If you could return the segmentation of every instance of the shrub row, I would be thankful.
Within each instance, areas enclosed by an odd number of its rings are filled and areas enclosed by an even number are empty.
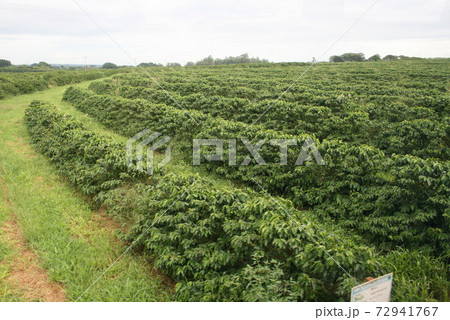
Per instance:
[[[370,103],[365,106],[356,105],[345,96],[336,94],[337,99],[324,101],[324,105],[303,105],[298,102],[277,101],[272,99],[267,99],[257,102],[251,102],[244,98],[230,98],[219,96],[213,96],[196,93],[181,96],[178,92],[172,92],[168,94],[159,88],[134,87],[129,85],[124,85],[117,81],[109,80],[90,83],[89,89],[99,95],[116,95],[129,99],[145,99],[151,103],[158,104],[162,103],[179,109],[196,110],[214,117],[251,124],[256,120],[267,129],[275,130],[294,135],[303,132],[315,135],[319,140],[328,139],[340,139],[355,145],[362,144],[369,144],[382,150],[387,154],[408,154],[424,158],[435,158],[443,160],[450,158],[450,141],[446,132],[450,117],[439,118],[432,108],[418,107],[410,107],[400,103],[376,104]],[[312,97],[318,98],[314,93],[307,93]]]
[[[423,301],[447,299],[448,282],[442,261],[432,258],[421,252],[395,251],[385,256],[381,255],[357,236],[352,236],[335,226],[318,223],[311,212],[294,210],[290,201],[258,195],[250,190],[216,185],[213,181],[188,172],[177,174],[162,172],[148,180],[132,167],[126,165],[124,146],[109,138],[85,130],[79,122],[56,111],[54,107],[35,100],[26,111],[25,120],[35,148],[47,156],[58,169],[86,194],[106,205],[110,213],[125,213],[131,211],[138,217],[128,236],[129,241],[136,241],[138,247],[155,254],[155,265],[178,282],[175,289],[179,300],[191,301],[348,301],[350,287],[356,283],[340,269],[346,269],[360,281],[367,275],[377,276],[390,271],[395,271],[395,285],[393,289],[393,300]]]
[[[395,155],[388,157],[379,149],[365,145],[353,145],[337,140],[323,140],[320,144],[314,136],[303,134],[294,136],[243,123],[216,119],[197,111],[186,112],[163,104],[153,104],[141,99],[130,100],[117,97],[97,95],[85,90],[70,88],[64,93],[64,98],[80,110],[94,117],[107,126],[126,136],[132,136],[146,128],[177,138],[179,150],[192,162],[192,142],[194,138],[207,139],[237,139],[237,164],[242,163],[249,154],[245,146],[239,139],[246,138],[254,145],[260,140],[283,139],[297,139],[298,145],[289,149],[287,165],[279,165],[279,147],[266,143],[259,151],[267,165],[255,165],[254,161],[247,166],[229,164],[227,144],[222,162],[214,161],[203,163],[205,167],[228,178],[245,182],[255,187],[255,181],[270,192],[292,200],[297,207],[313,208],[316,213],[357,230],[376,243],[387,245],[403,245],[409,248],[424,246],[436,253],[449,256],[450,224],[449,218],[450,180],[450,163],[423,159],[407,155]],[[311,161],[299,166],[294,164],[305,139],[313,139],[326,164],[321,166]],[[201,124],[196,124],[192,117]]]
[[[51,85],[63,86],[64,85],[78,83],[82,81],[93,80],[112,75],[120,71],[117,70],[90,70],[88,71],[60,71],[38,72],[14,73],[10,73],[0,74],[0,99],[10,96],[30,93],[47,89]]]
[[[132,181],[143,177],[142,173],[126,166],[126,155],[122,145],[115,142],[108,137],[98,135],[83,129],[82,124],[70,117],[57,112],[56,108],[39,101],[33,101],[25,113],[25,121],[34,146],[54,163],[60,172],[76,185],[87,195],[93,197],[94,201],[101,201],[107,192],[118,187],[127,181]]]

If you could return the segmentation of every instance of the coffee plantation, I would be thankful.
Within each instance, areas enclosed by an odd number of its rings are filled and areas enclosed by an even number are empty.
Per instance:
[[[382,61],[359,63],[318,63],[293,85],[309,64],[257,64],[176,68],[154,67],[148,70],[158,81],[158,85],[139,70],[115,70],[103,75],[92,74],[89,79],[108,77],[91,83],[88,89],[68,87],[62,100],[127,139],[146,129],[171,137],[172,159],[170,165],[160,168],[151,176],[128,163],[124,141],[87,130],[83,124],[44,101],[33,101],[26,111],[25,120],[34,147],[51,161],[60,173],[98,206],[105,207],[109,215],[128,219],[132,224],[120,236],[136,252],[151,255],[156,268],[175,282],[176,299],[184,301],[348,301],[350,288],[364,281],[365,277],[394,272],[393,301],[445,301],[449,299],[450,219],[450,132],[449,59]],[[261,166],[253,158],[248,165],[241,165],[249,154],[245,143],[224,144],[222,161],[202,161],[200,166],[193,166],[194,139],[220,139],[224,141],[247,141],[251,145],[274,139],[296,140],[296,144],[287,148],[287,165],[280,165],[280,146],[264,143],[258,151],[267,164]],[[299,165],[295,163],[305,141],[312,141],[323,159],[324,165],[318,165],[313,158]],[[58,86],[82,80],[66,80],[53,73],[47,76],[34,77],[36,84],[26,91],[42,90],[52,81]],[[4,93],[16,94],[22,91],[4,84]],[[214,154],[214,148],[203,148],[201,156]],[[236,148],[236,160],[230,161],[230,148]]]

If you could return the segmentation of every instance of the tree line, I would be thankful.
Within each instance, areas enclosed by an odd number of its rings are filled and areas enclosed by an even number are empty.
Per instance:
[[[218,58],[214,58],[210,55],[196,62],[189,61],[184,66],[200,66],[223,65],[237,64],[256,63],[269,63],[270,60],[251,57],[250,58],[247,52],[238,56],[228,56],[222,59]],[[385,61],[403,60],[410,59],[422,59],[424,58],[410,57],[403,55],[395,55],[389,54],[382,58],[378,53],[366,59],[364,53],[345,53],[341,55],[334,55],[329,58],[329,62],[353,62],[376,61],[384,60]],[[138,65],[138,67],[163,67],[163,64],[150,62],[143,62]],[[102,65],[102,69],[114,69],[122,67],[111,62],[107,62]],[[31,67],[51,68],[51,65],[42,61],[41,62],[32,64]],[[11,61],[4,59],[0,59],[0,67],[12,67]],[[165,65],[168,67],[182,67],[182,64],[175,62],[170,62]]]
[[[235,64],[256,63],[269,63],[268,59],[261,59],[257,57],[249,57],[248,53],[245,53],[238,56],[232,57],[234,56],[228,56],[222,59],[218,58],[214,58],[210,55],[196,62],[191,61],[187,62],[184,66],[200,66],[223,65]],[[138,65],[138,67],[161,67],[164,65],[160,64],[151,62],[143,62]],[[182,64],[175,62],[170,62],[165,65],[168,67],[182,67]]]
[[[366,59],[364,54],[362,53],[345,53],[341,55],[334,55],[329,58],[329,62],[355,62],[374,61],[378,61],[382,60],[387,61],[404,60],[408,60],[415,59],[413,60],[422,59],[424,58],[413,57],[409,57],[404,55],[395,55],[389,54],[382,58],[379,54],[376,54]]]

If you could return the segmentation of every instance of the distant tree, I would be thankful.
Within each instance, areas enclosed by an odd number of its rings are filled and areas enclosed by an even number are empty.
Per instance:
[[[363,53],[345,53],[339,56],[331,56],[329,60],[331,62],[359,62],[366,61],[365,57]]]
[[[179,63],[174,62],[170,63],[167,63],[167,67],[179,67],[183,66]]]
[[[248,53],[245,53],[237,57],[238,63],[246,63],[250,61],[250,59]]]
[[[427,58],[416,57],[412,57],[400,55],[399,58],[399,59],[404,60],[426,60]]]
[[[12,65],[10,61],[9,60],[1,59],[0,60],[0,67],[5,67],[10,66]]]
[[[186,63],[185,66],[195,66],[195,63],[191,61],[190,61]]]
[[[42,67],[50,68],[52,66],[48,63],[43,61],[40,61],[37,65],[37,66]]]
[[[381,56],[378,54],[376,54],[372,56],[367,59],[369,61],[379,61],[381,60]]]
[[[149,63],[142,62],[144,63],[141,63],[137,66],[140,67],[145,67],[143,68],[150,67],[155,67],[162,66],[161,64],[157,64],[152,62],[147,62]]]
[[[107,62],[103,64],[102,67],[102,68],[107,69],[114,69],[118,68],[116,64],[109,62]]]
[[[197,65],[224,65],[233,64],[254,63],[268,63],[270,62],[266,59],[261,60],[258,57],[254,58],[250,58],[248,54],[249,53],[245,53],[236,57],[228,56],[223,59],[218,58],[214,59],[211,55],[195,63]]]
[[[333,55],[335,56],[331,56],[329,59],[330,62],[345,62],[345,61],[341,56]]]
[[[353,61],[360,62],[365,61],[365,57],[363,53],[345,53],[340,56],[346,61],[352,62]]]
[[[382,59],[386,61],[391,61],[398,60],[398,56],[392,55],[387,55]]]
[[[196,65],[214,65],[215,63],[214,59],[210,54],[209,56],[197,62],[196,61]]]

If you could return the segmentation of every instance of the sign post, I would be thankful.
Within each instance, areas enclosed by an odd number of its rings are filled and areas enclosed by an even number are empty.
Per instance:
[[[352,288],[351,297],[351,302],[390,302],[390,298],[392,286],[393,272],[362,284]]]

